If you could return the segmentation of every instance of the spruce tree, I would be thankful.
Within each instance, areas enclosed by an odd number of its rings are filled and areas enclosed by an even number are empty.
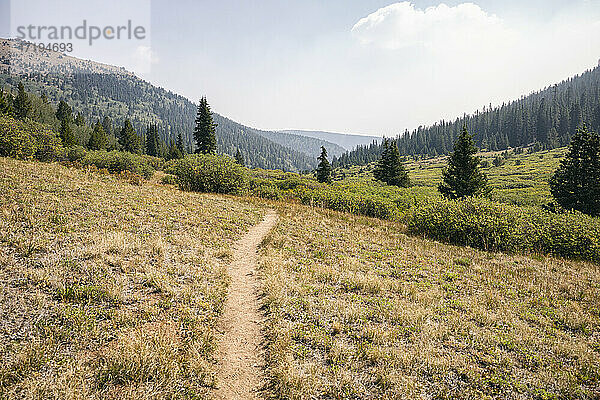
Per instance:
[[[4,90],[0,90],[0,115],[12,115],[12,99],[8,96],[10,96],[10,94],[6,94],[5,95]]]
[[[597,133],[589,131],[585,126],[578,130],[571,143],[567,154],[550,180],[550,187],[552,195],[561,206],[567,209],[577,210],[590,215],[596,216],[600,215],[600,137]]]
[[[69,122],[65,119],[63,119],[60,126],[59,133],[62,143],[64,147],[74,147],[77,143],[76,139]]]
[[[119,143],[123,151],[137,154],[141,154],[141,140],[139,136],[135,132],[130,120],[125,120],[123,127],[120,132],[119,139]]]
[[[176,146],[181,154],[182,158],[187,153],[185,147],[182,135],[180,132],[177,137]]]
[[[238,148],[235,155],[235,159],[238,165],[245,166],[245,161],[243,156],[239,149]]]
[[[109,136],[113,134],[112,123],[111,119],[110,118],[106,116],[104,118],[102,122],[102,126],[107,136],[108,134]]]
[[[31,114],[32,110],[32,106],[31,101],[25,91],[24,86],[20,81],[18,87],[18,92],[16,97],[13,103],[13,113],[16,119],[20,120],[24,120]]]
[[[444,169],[442,176],[442,183],[437,187],[441,194],[448,198],[453,199],[481,195],[487,193],[487,177],[480,170],[480,159],[476,155],[478,150],[475,146],[472,136],[469,133],[465,125],[454,146],[454,150],[451,154],[448,162],[448,166]]]
[[[68,122],[72,122],[72,111],[71,107],[64,101],[62,99],[59,103],[56,113],[56,118],[60,121],[62,122],[64,120]]]
[[[395,141],[390,142],[386,139],[383,144],[383,151],[375,169],[373,173],[376,180],[382,181],[389,185],[401,187],[406,187],[410,186],[410,179],[401,159],[397,145]]]
[[[318,182],[325,183],[331,183],[331,175],[332,169],[330,164],[327,158],[327,153],[326,149],[322,145],[321,150],[321,155],[317,159],[319,162],[316,172],[316,177]]]
[[[158,131],[158,126],[154,124],[150,124],[152,125],[148,125],[146,133],[146,154],[156,157],[159,155],[160,141]]]
[[[180,151],[179,147],[177,146],[176,142],[172,141],[171,140],[168,151],[167,156],[166,155],[167,160],[180,159],[184,157],[184,153]]]
[[[101,123],[98,121],[95,125],[88,142],[88,148],[91,150],[105,150],[108,145],[108,138]]]
[[[197,148],[195,153],[208,154],[212,154],[216,153],[216,124],[214,123],[210,107],[205,96],[202,98],[198,107],[197,117],[195,121],[196,125],[194,132],[194,136]]]
[[[78,113],[77,117],[76,117],[74,122],[75,124],[76,125],[82,127],[80,126],[85,126],[85,119],[81,113]]]

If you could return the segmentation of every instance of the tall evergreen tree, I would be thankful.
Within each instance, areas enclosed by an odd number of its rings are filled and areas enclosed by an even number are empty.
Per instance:
[[[487,178],[479,169],[480,159],[476,156],[477,150],[472,137],[469,133],[465,125],[455,144],[453,153],[451,153],[447,166],[444,170],[442,176],[442,182],[438,188],[441,194],[448,198],[453,199],[480,195],[486,193],[487,189]]]
[[[85,119],[81,113],[78,113],[77,116],[74,121],[75,125],[80,126],[85,126]]]
[[[137,154],[141,154],[141,139],[135,132],[130,120],[125,120],[123,127],[120,132],[119,139],[119,143],[124,151]]]
[[[331,176],[332,168],[327,158],[327,153],[326,149],[322,145],[321,150],[321,155],[317,159],[319,162],[316,172],[316,177],[318,182],[325,183],[331,183]]]
[[[64,120],[70,123],[72,120],[72,110],[70,106],[63,100],[62,99],[59,103],[56,113],[56,118],[60,121],[62,122]]]
[[[550,180],[551,193],[557,202],[564,208],[577,210],[590,215],[596,216],[600,215],[600,137],[597,133],[590,131],[585,126],[579,130],[573,138],[566,156]]]
[[[113,135],[112,123],[111,119],[107,116],[105,116],[102,122],[102,126],[107,136],[108,135]]]
[[[0,115],[12,115],[12,100],[9,96],[11,95],[7,93],[5,95],[4,90],[0,89]]]
[[[77,143],[76,139],[69,122],[65,119],[63,119],[60,126],[59,133],[62,143],[64,147],[74,147]]]
[[[101,123],[98,121],[94,126],[94,128],[90,136],[88,143],[88,148],[91,150],[105,150],[108,145],[108,138]]]
[[[166,156],[167,160],[180,159],[184,157],[184,153],[180,151],[179,147],[177,146],[176,142],[175,142],[171,140],[168,151]]]
[[[212,154],[216,153],[216,125],[214,122],[210,107],[205,96],[201,98],[198,108],[196,121],[196,126],[194,132],[194,138],[197,146],[196,153],[207,154]]]
[[[156,157],[159,155],[160,142],[158,130],[158,126],[154,124],[150,124],[152,125],[148,125],[146,133],[146,154]]]
[[[245,161],[243,156],[239,149],[240,148],[238,148],[235,155],[235,159],[238,165],[245,166]]]
[[[32,104],[30,99],[25,91],[24,86],[21,81],[18,85],[18,92],[13,102],[13,113],[16,119],[20,120],[24,120],[31,114],[32,110]]]
[[[396,141],[389,141],[385,138],[383,145],[383,151],[380,159],[373,173],[376,180],[382,181],[389,185],[401,187],[406,187],[410,186],[410,181],[407,170],[404,166],[400,156]]]
[[[176,146],[183,157],[187,153],[185,147],[182,134],[180,132],[177,137]]]

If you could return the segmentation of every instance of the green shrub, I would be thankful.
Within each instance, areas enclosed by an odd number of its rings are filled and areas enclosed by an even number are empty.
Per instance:
[[[247,175],[246,169],[238,164],[232,159],[226,156],[208,155],[190,155],[185,158],[177,162],[174,168],[174,172],[178,179],[178,184],[181,190],[211,193],[230,194],[241,194],[247,191],[249,183],[249,179]]]
[[[65,149],[66,153],[66,157],[68,161],[73,162],[80,162],[85,158],[86,154],[86,149],[80,146],[75,146],[67,149]]]
[[[26,160],[34,157],[37,148],[35,140],[31,132],[24,122],[5,117],[0,117],[0,156],[3,156]]]
[[[148,155],[141,155],[140,157],[143,159],[144,163],[145,163],[151,167],[156,171],[159,171],[164,169],[166,162],[165,160],[161,158]]]
[[[384,219],[396,219],[399,213],[398,208],[394,202],[389,199],[379,196],[366,196],[362,193],[358,193],[346,190],[342,187],[323,187],[319,189],[311,190],[305,190],[299,193],[300,199],[303,204],[331,209],[334,210]]]
[[[44,161],[60,161],[64,159],[65,154],[60,140],[54,132],[48,127],[30,120],[24,121],[18,121],[8,117],[0,117],[0,155],[20,159],[30,159],[34,158]]]
[[[486,250],[517,252],[538,252],[576,259],[581,259],[596,262],[600,262],[600,220],[574,212],[556,214],[533,207],[520,207],[503,204],[480,198],[469,198],[462,200],[440,200],[413,210],[407,217],[408,230],[414,234],[420,234],[432,239],[460,245],[465,245]]]
[[[170,174],[166,174],[166,175],[162,177],[161,182],[162,184],[167,185],[177,185],[178,181],[176,176]]]
[[[252,188],[252,194],[255,196],[266,199],[275,200],[281,200],[283,197],[282,193],[276,185],[267,181],[266,183],[261,183],[257,185]]]
[[[109,152],[105,151],[88,151],[80,162],[84,165],[93,165],[100,169],[105,169],[112,173],[118,173],[126,171],[142,176],[147,179],[151,177],[155,171],[145,157],[131,153],[114,151]]]

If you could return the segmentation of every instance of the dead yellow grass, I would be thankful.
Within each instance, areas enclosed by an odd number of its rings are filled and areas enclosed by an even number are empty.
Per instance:
[[[399,226],[393,223],[303,207],[281,205],[279,224],[268,238],[262,251],[261,267],[267,314],[268,359],[270,382],[268,392],[274,398],[305,399],[442,399],[467,398],[522,399],[592,399],[600,397],[600,269],[597,265],[546,258],[532,258],[489,253],[435,243],[403,235]]]
[[[261,207],[244,204],[231,198],[185,193],[153,183],[133,186],[115,178],[49,164],[29,163],[0,158],[0,398],[123,399],[203,398],[207,396],[214,382],[215,323],[221,311],[228,280],[224,268],[230,257],[232,244],[247,228],[260,220],[263,213]]]

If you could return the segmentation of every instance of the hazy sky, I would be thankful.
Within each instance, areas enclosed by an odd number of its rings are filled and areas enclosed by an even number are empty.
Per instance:
[[[197,101],[200,96],[206,95],[214,110],[244,124],[263,129],[306,129],[381,135],[392,135],[445,118],[454,118],[490,103],[497,104],[508,101],[596,66],[600,57],[600,0],[484,0],[467,3],[459,1],[427,1],[397,2],[374,0],[307,0],[169,1],[163,0],[127,2],[128,10],[122,13],[118,2],[77,1],[76,11],[65,1],[18,0],[25,10],[35,10],[45,17],[59,14],[47,7],[70,8],[74,20],[84,14],[97,15],[99,6],[105,11],[107,20],[117,20],[125,14],[143,21],[150,18],[149,40],[134,49],[115,51],[105,44],[81,50],[79,55],[110,63],[118,63],[138,70],[145,79]]]

